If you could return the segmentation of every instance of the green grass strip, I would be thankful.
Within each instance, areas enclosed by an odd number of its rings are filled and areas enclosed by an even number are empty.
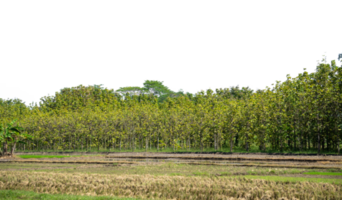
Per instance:
[[[0,190],[0,199],[3,200],[15,200],[19,199],[24,200],[135,200],[135,198],[121,198],[117,197],[99,196],[85,196],[73,195],[53,194],[42,194],[34,192],[21,190]]]
[[[258,176],[250,175],[246,175],[244,176],[235,176],[238,177],[244,177],[250,179],[260,179],[272,181],[292,182],[303,182],[307,181],[308,182],[327,183],[341,184],[342,186],[342,179],[334,179],[320,178],[316,178],[298,177],[291,177],[273,176]]]
[[[312,149],[303,151],[287,150],[282,151],[269,149],[265,151],[263,151],[259,150],[259,146],[253,146],[248,150],[250,151],[247,151],[243,148],[234,148],[233,151],[235,153],[274,153],[295,154],[317,154],[317,150],[316,149]],[[229,147],[227,148],[223,148],[220,150],[216,150],[213,148],[204,148],[203,150],[195,148],[190,150],[184,149],[178,149],[174,150],[173,148],[160,149],[158,150],[155,148],[149,149],[147,152],[176,152],[180,153],[193,152],[199,153],[203,152],[220,153],[230,153],[230,149]],[[117,149],[113,150],[113,149],[110,150],[106,148],[102,148],[98,149],[99,148],[92,148],[87,150],[83,149],[70,149],[58,150],[58,152],[66,152],[64,153],[73,152],[104,152],[108,153],[113,152],[132,152],[132,150],[130,149],[120,149],[122,150]],[[34,152],[32,153],[41,152],[52,152],[50,153],[56,152],[56,151],[52,149],[46,150],[27,150],[23,151],[19,149],[15,152]],[[321,151],[321,154],[339,154],[335,151]],[[138,148],[133,151],[136,152],[146,152],[145,148]]]
[[[321,175],[336,176],[342,176],[342,173],[336,172],[305,172],[302,174],[311,175]]]
[[[39,158],[62,158],[69,157],[71,156],[57,155],[18,155],[16,156],[24,159]]]

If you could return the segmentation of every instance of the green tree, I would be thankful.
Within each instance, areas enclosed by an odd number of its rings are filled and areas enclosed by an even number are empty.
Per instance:
[[[16,146],[17,143],[23,143],[24,140],[27,139],[31,138],[31,136],[27,134],[23,133],[22,134],[23,128],[19,126],[14,126],[14,125],[17,120],[14,120],[9,123],[5,125],[4,124],[0,125],[0,139],[3,144],[3,155],[8,155],[8,145],[11,144],[11,151],[10,155],[13,156]]]

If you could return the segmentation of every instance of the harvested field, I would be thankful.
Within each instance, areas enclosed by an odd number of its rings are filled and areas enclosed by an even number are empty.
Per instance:
[[[228,160],[212,160],[200,159],[205,155],[196,155],[189,160],[189,155],[157,154],[158,160],[147,154],[127,153],[125,154],[113,154],[106,156],[94,156],[84,157],[78,156],[57,158],[53,156],[30,159],[14,159],[0,162],[0,190],[27,190],[40,193],[100,196],[127,197],[143,199],[277,199],[326,199],[342,199],[342,176],[338,175],[342,172],[341,164],[337,161],[319,161],[317,157],[315,162],[300,161],[296,162],[290,160],[284,161],[270,161],[230,160],[231,155],[223,155],[223,158],[228,157]],[[268,157],[258,155],[252,156],[250,155],[244,158],[263,159],[268,159]],[[208,155],[204,156],[218,157],[222,155]],[[133,155],[137,158],[129,158]]]
[[[30,190],[35,192],[55,194],[57,193],[116,196],[129,197],[169,199],[236,199],[240,198],[251,199],[290,199],[294,197],[300,199],[321,199],[325,198],[330,199],[341,199],[342,190],[342,186],[333,184],[303,182],[299,183],[285,182],[276,182],[261,180],[253,180],[244,178],[216,177],[194,177],[172,176],[134,175],[109,175],[76,173],[70,174],[42,172],[0,172],[0,189]]]

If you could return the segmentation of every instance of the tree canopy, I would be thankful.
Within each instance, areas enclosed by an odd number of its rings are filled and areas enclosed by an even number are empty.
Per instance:
[[[76,150],[105,149],[128,149],[132,151],[139,149],[147,150],[154,148],[159,150],[166,148],[189,150],[194,149],[204,150],[210,148],[217,150],[228,149],[232,151],[237,148],[249,151],[253,146],[263,151],[269,150],[284,151],[300,151],[315,149],[319,153],[326,150],[339,152],[342,133],[342,67],[338,67],[334,61],[330,64],[323,62],[317,65],[316,72],[312,73],[304,72],[295,77],[288,76],[284,82],[277,81],[272,87],[268,87],[263,90],[254,91],[247,87],[233,87],[213,90],[201,91],[195,94],[181,92],[173,92],[160,81],[145,81],[142,87],[123,87],[116,91],[104,88],[100,85],[65,88],[51,96],[41,98],[39,105],[26,106],[19,100],[6,100],[0,99],[0,121],[8,123],[11,119],[18,118],[18,124],[24,128],[24,132],[33,136],[32,140],[26,144],[18,144],[18,149],[41,150],[61,150],[72,149]]]

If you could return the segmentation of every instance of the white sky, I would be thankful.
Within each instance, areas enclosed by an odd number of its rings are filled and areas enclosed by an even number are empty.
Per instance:
[[[32,95],[27,92],[20,89],[20,87],[7,87],[7,83],[0,83],[0,97],[6,99],[7,97],[14,98],[15,96],[20,98],[27,102],[25,103],[27,104],[34,99],[35,99],[35,95]]]

